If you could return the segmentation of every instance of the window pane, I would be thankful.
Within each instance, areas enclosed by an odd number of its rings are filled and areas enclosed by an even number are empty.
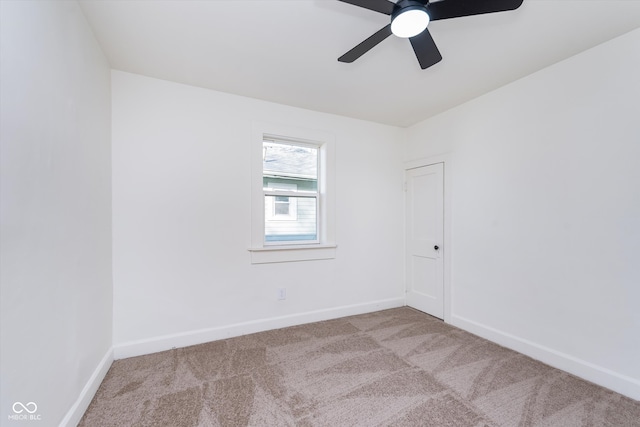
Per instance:
[[[284,197],[276,196],[275,199],[274,214],[277,215],[290,215],[290,208],[289,210],[290,205],[289,202],[288,197]],[[277,200],[279,199],[286,199],[284,200]]]
[[[275,200],[280,196],[275,196],[265,195],[265,242],[284,242],[313,241],[317,241],[317,201],[316,197],[288,197],[288,203],[282,203]],[[287,206],[288,211],[292,205],[296,207],[296,212],[294,216],[289,210],[286,214],[278,214],[279,205]],[[267,210],[274,206],[276,215],[267,215]]]
[[[318,148],[313,147],[301,146],[279,143],[268,141],[263,141],[263,188],[279,189],[297,191],[308,191],[317,192],[318,168]]]

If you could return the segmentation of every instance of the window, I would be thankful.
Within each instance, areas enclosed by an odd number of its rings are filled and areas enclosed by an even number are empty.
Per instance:
[[[292,202],[288,196],[275,196],[273,215],[277,219],[283,217],[288,220],[295,220],[296,216],[291,213],[291,206],[290,206]]]
[[[280,262],[335,258],[334,226],[333,163],[333,137],[323,133],[254,124],[252,144],[252,244],[250,249],[253,263]]]
[[[270,140],[263,140],[263,182],[265,213],[264,234],[265,244],[284,244],[318,243],[318,146],[293,142],[286,142]]]
[[[265,199],[265,227],[273,226],[272,221],[297,221],[297,199],[293,197],[272,194],[272,197]],[[264,190],[275,193],[279,190],[297,192],[297,184],[267,181],[268,176],[267,175],[263,165],[263,173],[265,173],[265,183]]]

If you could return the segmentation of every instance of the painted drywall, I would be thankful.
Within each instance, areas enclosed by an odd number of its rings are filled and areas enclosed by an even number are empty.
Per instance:
[[[104,366],[112,345],[110,102],[110,68],[76,2],[2,1],[0,5],[1,105],[1,253],[1,383],[0,424],[9,426],[27,423],[9,418],[16,415],[39,419],[33,425],[59,425],[81,396],[99,366]],[[18,404],[18,415],[11,409],[16,401],[28,407],[29,413]]]
[[[112,75],[114,302],[114,343],[119,357],[220,337],[214,334],[197,334],[201,331],[222,331],[233,335],[240,325],[253,325],[243,332],[317,318],[344,314],[357,310],[403,304],[403,223],[402,160],[402,129],[305,110],[116,71]],[[251,264],[251,162],[252,124],[256,122],[327,132],[335,136],[336,178],[336,259],[268,264]],[[277,288],[286,287],[287,300],[277,301]],[[152,343],[131,352],[126,349],[141,343]]]
[[[405,157],[408,161],[450,152],[452,180],[452,242],[448,252],[452,257],[452,323],[505,344],[640,400],[640,226],[640,69],[640,30],[636,30],[564,61],[408,129]]]

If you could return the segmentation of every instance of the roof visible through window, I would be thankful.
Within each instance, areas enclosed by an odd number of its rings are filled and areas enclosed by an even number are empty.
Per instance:
[[[317,179],[318,173],[318,149],[314,147],[286,144],[269,141],[264,141],[263,146],[263,171],[265,176],[313,179]]]

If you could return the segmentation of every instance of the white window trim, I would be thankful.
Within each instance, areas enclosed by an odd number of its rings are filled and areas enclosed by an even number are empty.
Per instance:
[[[335,258],[337,245],[335,239],[335,137],[331,134],[325,132],[260,122],[254,122],[252,127],[251,148],[251,244],[249,250],[251,254],[251,262],[255,264],[315,260]],[[264,230],[265,216],[263,182],[263,141],[266,137],[286,141],[306,143],[319,146],[320,165],[319,174],[318,203],[319,242],[314,244],[304,244],[298,245],[286,244],[282,245],[264,244]]]

